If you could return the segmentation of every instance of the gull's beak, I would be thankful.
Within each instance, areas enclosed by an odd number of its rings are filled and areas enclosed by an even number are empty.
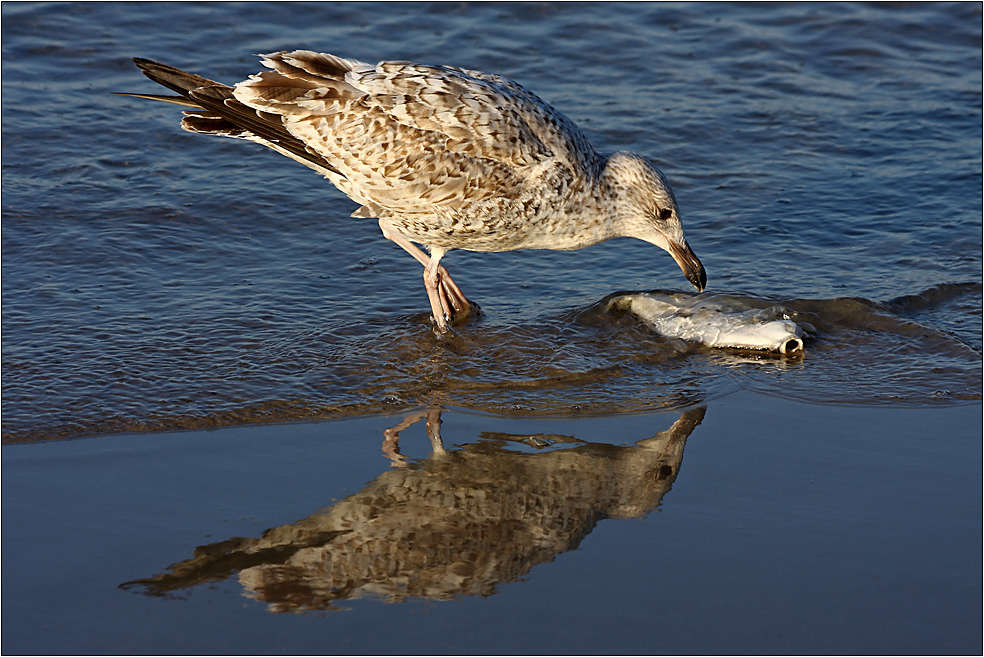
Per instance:
[[[671,240],[667,240],[669,244],[669,252],[682,270],[686,278],[696,287],[699,292],[702,292],[706,286],[706,273],[702,264],[686,242],[681,245]]]

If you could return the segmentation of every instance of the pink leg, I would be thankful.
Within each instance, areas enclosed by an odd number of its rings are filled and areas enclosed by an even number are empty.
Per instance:
[[[423,279],[430,303],[433,317],[439,332],[443,334],[447,332],[452,310],[445,295],[441,293],[441,276],[438,270],[440,260],[445,252],[440,249],[432,249],[430,261],[424,270]]]
[[[446,323],[438,319],[437,307],[441,308],[441,313],[448,321],[462,317],[466,317],[473,311],[478,311],[478,305],[468,300],[451,278],[445,267],[438,263],[446,251],[434,249],[429,257],[411,242],[395,231],[385,219],[379,219],[379,225],[384,237],[400,246],[425,267],[424,278],[436,323],[442,333],[446,331]],[[437,293],[437,304],[431,297],[432,289]]]
[[[439,267],[439,271],[441,278],[442,290],[452,306],[455,315],[460,314],[466,316],[479,308],[477,304],[468,300],[451,278],[445,267],[443,265]]]

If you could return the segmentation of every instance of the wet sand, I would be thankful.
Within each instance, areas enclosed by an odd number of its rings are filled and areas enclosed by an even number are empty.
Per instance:
[[[981,650],[981,403],[928,407],[814,405],[741,391],[683,412],[555,419],[506,418],[445,409],[439,420],[445,455],[433,456],[423,419],[383,443],[385,429],[398,426],[407,414],[163,434],[136,434],[3,446],[3,653],[662,653],[966,653]]]

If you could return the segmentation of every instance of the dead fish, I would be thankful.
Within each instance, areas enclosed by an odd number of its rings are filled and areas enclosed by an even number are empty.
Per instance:
[[[755,308],[716,295],[708,297],[646,293],[617,296],[609,301],[608,310],[628,311],[643,320],[657,333],[663,336],[701,343],[710,347],[762,350],[786,354],[802,353],[804,349],[805,328],[784,317],[784,313],[775,307],[767,309]]]

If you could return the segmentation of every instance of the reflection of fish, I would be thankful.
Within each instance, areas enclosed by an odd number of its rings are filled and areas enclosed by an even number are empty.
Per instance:
[[[239,580],[252,596],[268,603],[274,612],[331,609],[333,601],[373,593],[393,602],[409,597],[448,599],[464,595],[492,595],[499,583],[517,581],[533,567],[577,546],[601,519],[639,517],[656,507],[679,472],[686,439],[703,418],[704,408],[689,410],[666,431],[631,445],[588,443],[568,437],[491,434],[477,442],[449,451],[437,448],[429,458],[389,470],[355,494],[299,522],[266,530],[261,538],[236,538],[197,548],[192,559],[172,565],[167,573],[125,584],[158,595],[239,574]],[[440,445],[438,410],[428,413],[428,431],[436,448]],[[506,449],[509,442],[531,443],[542,451],[527,453]],[[398,436],[388,431],[384,450],[396,454]],[[561,443],[563,448],[550,449],[551,443]]]
[[[641,318],[658,333],[664,336],[699,342],[711,347],[721,347],[775,351],[785,354],[802,352],[804,348],[804,331],[800,326],[787,318],[787,311],[777,306],[765,309],[750,308],[716,295],[707,297],[677,294],[644,293],[620,296],[610,300],[608,309],[628,311]]]

